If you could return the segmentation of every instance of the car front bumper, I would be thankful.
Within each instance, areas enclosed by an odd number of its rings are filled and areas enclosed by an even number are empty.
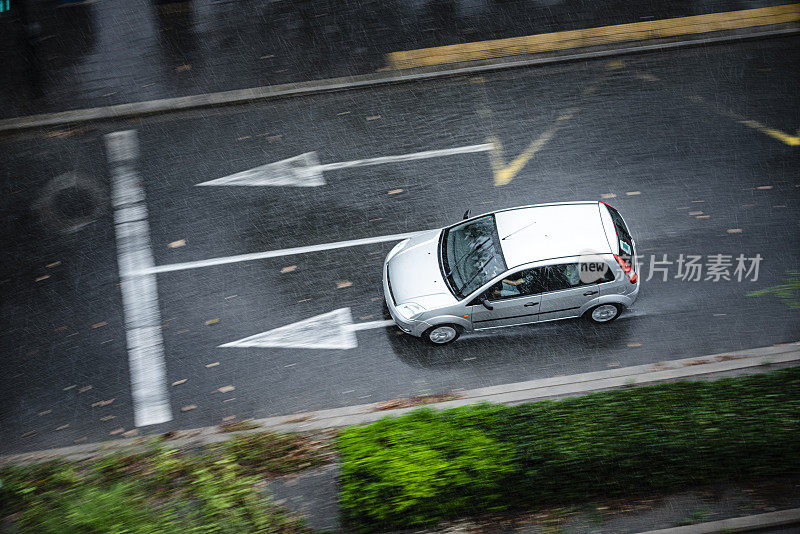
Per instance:
[[[420,337],[431,326],[423,321],[404,319],[397,310],[391,290],[391,285],[388,273],[388,262],[384,262],[383,269],[383,281],[384,299],[388,310],[392,318],[400,330],[413,336]]]

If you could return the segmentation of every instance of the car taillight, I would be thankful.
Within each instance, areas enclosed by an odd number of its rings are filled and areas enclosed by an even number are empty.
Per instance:
[[[614,257],[620,266],[628,277],[631,283],[635,283],[638,279],[638,274],[632,271],[632,267],[623,259],[619,256],[615,254]]]

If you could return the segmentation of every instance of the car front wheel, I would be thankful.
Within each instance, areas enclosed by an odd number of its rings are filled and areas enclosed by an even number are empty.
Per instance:
[[[422,336],[429,342],[435,345],[446,345],[456,340],[460,334],[460,330],[457,326],[449,324],[444,324],[435,326],[427,330]]]
[[[616,304],[601,304],[592,308],[585,313],[584,317],[596,324],[603,324],[608,323],[616,319],[620,314],[622,310],[622,307]]]

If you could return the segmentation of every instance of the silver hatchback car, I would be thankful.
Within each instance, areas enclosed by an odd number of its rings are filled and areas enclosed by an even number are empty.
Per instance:
[[[397,244],[387,255],[383,269],[383,283],[386,303],[392,317],[401,330],[439,345],[450,343],[464,333],[582,316],[595,323],[609,323],[636,300],[639,289],[635,243],[627,226],[617,210],[603,202],[588,201],[524,206],[472,217],[447,228],[422,232]]]

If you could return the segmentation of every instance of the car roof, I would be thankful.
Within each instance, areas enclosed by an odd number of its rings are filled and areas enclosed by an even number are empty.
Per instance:
[[[593,253],[597,254],[612,253],[603,225],[598,201],[534,205],[508,209],[496,212],[495,217],[502,250],[509,269],[528,263],[556,258],[580,255],[584,253]]]

